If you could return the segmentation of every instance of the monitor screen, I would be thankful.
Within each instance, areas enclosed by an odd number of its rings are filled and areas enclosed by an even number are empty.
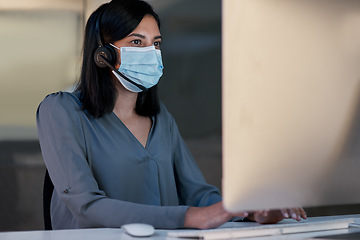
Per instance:
[[[356,0],[241,0],[223,0],[222,71],[223,151],[223,179],[222,184],[225,209],[234,212],[245,210],[268,209],[303,206],[308,207],[360,203],[360,1]]]

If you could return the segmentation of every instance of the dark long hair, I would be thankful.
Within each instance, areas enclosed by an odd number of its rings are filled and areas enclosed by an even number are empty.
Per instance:
[[[158,15],[154,12],[151,6],[147,3],[141,0],[112,0],[111,2],[101,5],[97,10],[92,13],[87,22],[85,30],[85,34],[83,50],[83,59],[80,80],[77,86],[77,91],[81,91],[81,100],[83,104],[83,109],[86,110],[95,117],[100,117],[107,113],[112,112],[114,107],[117,93],[111,72],[109,68],[101,68],[97,66],[94,60],[94,53],[99,45],[97,41],[97,31],[96,22],[99,21],[100,33],[105,44],[114,42],[122,39],[131,33],[139,24],[145,15],[149,14],[153,16],[157,22],[160,30],[160,23]],[[159,112],[159,103],[157,89],[157,85],[144,92],[139,92],[136,104],[136,111],[139,115],[146,116],[153,116]]]

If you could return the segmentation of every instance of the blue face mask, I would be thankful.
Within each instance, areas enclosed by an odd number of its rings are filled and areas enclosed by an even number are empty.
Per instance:
[[[121,62],[120,66],[118,70],[127,77],[134,82],[143,86],[146,88],[150,88],[156,85],[163,73],[163,66],[161,54],[161,51],[153,46],[145,47],[124,47],[118,48],[112,44],[110,45],[120,50],[121,58]],[[130,91],[135,92],[141,92],[142,90],[137,87],[124,79],[120,76],[114,72],[115,76],[119,79],[123,86]]]

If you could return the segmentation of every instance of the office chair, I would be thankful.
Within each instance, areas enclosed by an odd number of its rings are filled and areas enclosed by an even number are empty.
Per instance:
[[[52,226],[51,219],[50,211],[51,199],[54,188],[54,186],[51,180],[48,172],[46,168],[46,170],[43,188],[43,208],[44,220],[44,224],[45,230],[52,230]]]

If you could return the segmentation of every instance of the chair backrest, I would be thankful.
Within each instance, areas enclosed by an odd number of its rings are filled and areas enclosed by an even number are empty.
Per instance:
[[[43,208],[44,220],[44,224],[45,230],[52,230],[52,225],[51,221],[50,208],[52,195],[54,188],[54,186],[51,180],[48,172],[46,168],[45,179],[44,177],[43,196]]]

